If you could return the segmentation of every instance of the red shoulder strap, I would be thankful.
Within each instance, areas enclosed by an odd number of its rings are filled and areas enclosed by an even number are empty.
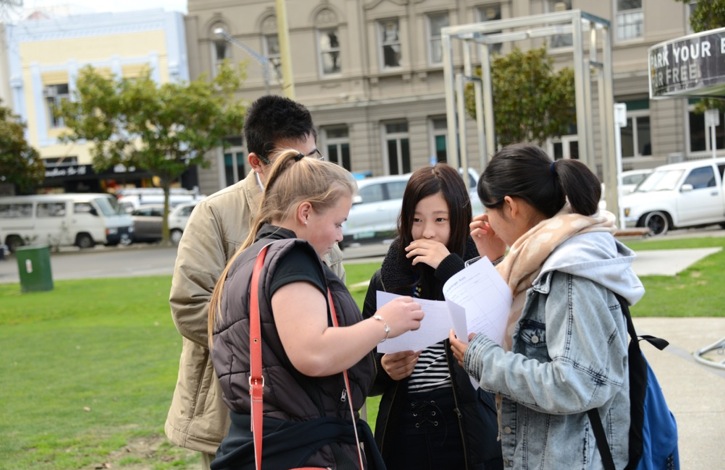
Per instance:
[[[261,469],[262,462],[263,422],[263,398],[264,378],[262,374],[262,351],[259,300],[259,293],[260,275],[269,246],[265,245],[260,251],[256,259],[252,276],[250,290],[250,373],[249,383],[250,387],[252,424],[251,428],[254,442],[256,469]],[[357,444],[359,463],[361,470],[365,468],[359,442],[359,438],[355,421],[355,416],[347,371],[345,369],[343,376]],[[328,287],[328,301],[331,311],[332,322],[335,327],[339,327],[336,311],[330,291]]]
[[[250,334],[250,364],[249,391],[251,399],[251,409],[252,423],[251,427],[254,443],[256,468],[261,470],[262,460],[263,412],[263,398],[264,378],[262,374],[262,355],[261,332],[259,304],[259,291],[260,275],[269,246],[265,245],[259,253],[256,259],[252,276],[250,290],[250,316],[249,320]]]

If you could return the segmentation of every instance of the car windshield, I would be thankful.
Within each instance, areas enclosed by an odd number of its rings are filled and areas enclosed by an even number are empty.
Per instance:
[[[684,170],[680,169],[675,170],[659,170],[652,173],[636,187],[636,192],[646,192],[659,191],[674,190],[677,184],[680,180],[683,174]]]
[[[110,196],[104,197],[95,198],[94,201],[97,206],[102,214],[106,216],[110,216],[119,215],[125,214],[118,202],[114,197]]]

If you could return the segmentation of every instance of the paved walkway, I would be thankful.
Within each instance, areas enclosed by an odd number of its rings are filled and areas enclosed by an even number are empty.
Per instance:
[[[641,342],[643,351],[656,374],[671,409],[678,423],[681,470],[716,470],[725,468],[725,370],[701,364],[695,361],[692,353],[725,338],[725,318],[635,318],[634,321],[638,334],[650,334],[667,339],[671,343],[664,351],[660,351],[645,342]],[[712,355],[721,361],[725,358],[723,350]]]
[[[687,268],[698,261],[708,256],[721,250],[721,248],[684,249],[660,250],[643,250],[637,251],[637,255],[633,264],[633,268],[638,276],[657,275],[673,276]]]

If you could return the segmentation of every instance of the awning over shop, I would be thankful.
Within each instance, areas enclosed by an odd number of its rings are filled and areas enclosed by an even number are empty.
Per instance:
[[[694,96],[703,97],[725,97],[725,27],[686,36],[657,44],[649,48],[649,86],[651,99]]]

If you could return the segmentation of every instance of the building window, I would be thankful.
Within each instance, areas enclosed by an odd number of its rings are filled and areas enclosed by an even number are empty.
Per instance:
[[[446,118],[434,118],[430,120],[431,129],[432,143],[431,164],[435,164],[437,162],[447,162],[447,122]]]
[[[686,8],[687,30],[689,34],[695,33],[690,23],[692,15],[694,11],[697,6],[697,1],[690,1],[686,6]]]
[[[621,152],[623,158],[647,156],[652,155],[650,125],[649,102],[646,98],[642,100],[634,100],[625,102],[627,109],[627,123],[626,127],[621,128]]]
[[[617,39],[621,41],[637,38],[643,36],[643,22],[644,14],[642,8],[642,0],[617,0],[616,5],[616,17]]]
[[[697,99],[690,100],[689,121],[690,152],[701,152],[712,153],[712,139],[710,131],[710,126],[705,126],[705,113],[695,113],[694,106],[698,101]],[[719,113],[719,125],[715,127],[715,151],[725,149],[725,115],[721,110]]]
[[[550,48],[572,47],[573,43],[573,37],[571,33],[565,34],[558,34],[551,36],[550,43]],[[572,10],[572,0],[549,0],[547,6],[549,12],[557,12]]]
[[[407,122],[399,122],[397,123],[389,123],[384,125],[385,133],[385,157],[387,161],[388,170],[388,174],[403,174],[411,172],[411,168],[410,149]]]
[[[429,54],[429,63],[435,65],[442,63],[441,30],[443,28],[449,26],[449,18],[447,13],[440,13],[428,15],[428,32]]]
[[[245,169],[246,153],[243,148],[243,139],[239,136],[234,137],[229,137],[225,139],[229,147],[224,150],[223,159],[224,163],[225,187],[234,184],[244,178],[246,173]]]
[[[44,95],[46,102],[46,110],[48,114],[48,122],[50,122],[52,128],[56,128],[65,127],[62,118],[55,116],[55,110],[58,109],[63,100],[70,99],[68,83],[64,84],[47,85],[44,90]]]
[[[212,65],[212,73],[215,77],[219,68],[225,59],[230,58],[230,48],[227,39],[224,35],[217,33],[217,29],[223,32],[227,31],[226,27],[217,24],[211,29],[212,33],[211,49]]]
[[[275,33],[273,34],[267,34],[263,36],[264,54],[271,64],[275,70],[278,68],[281,62],[280,55],[280,51],[278,35]]]
[[[323,129],[326,152],[327,159],[341,166],[347,170],[352,171],[350,151],[349,132],[346,126],[327,128]]]
[[[320,62],[322,66],[322,74],[325,75],[339,74],[341,72],[340,51],[339,37],[337,28],[332,29],[320,30],[318,32],[318,39],[320,58]]]
[[[231,151],[229,150],[224,153],[224,162],[225,182],[226,186],[234,184],[245,176],[244,164],[245,158],[245,153],[241,151]]]
[[[495,3],[477,7],[476,14],[479,22],[493,21],[502,19],[502,9],[500,3]],[[489,46],[490,53],[500,54],[502,49],[503,43],[497,43]],[[498,34],[502,32],[500,29],[496,31],[492,31],[486,34]]]
[[[78,156],[65,156],[63,157],[52,157],[44,158],[43,161],[46,167],[66,165],[67,166],[74,165],[78,165]]]
[[[401,48],[399,32],[399,20],[396,18],[382,21],[378,23],[382,50],[382,56],[383,68],[396,68],[401,66]]]
[[[622,157],[628,157],[651,156],[650,121],[649,115],[638,115],[628,113],[627,122],[627,126],[621,129],[621,133]]]

